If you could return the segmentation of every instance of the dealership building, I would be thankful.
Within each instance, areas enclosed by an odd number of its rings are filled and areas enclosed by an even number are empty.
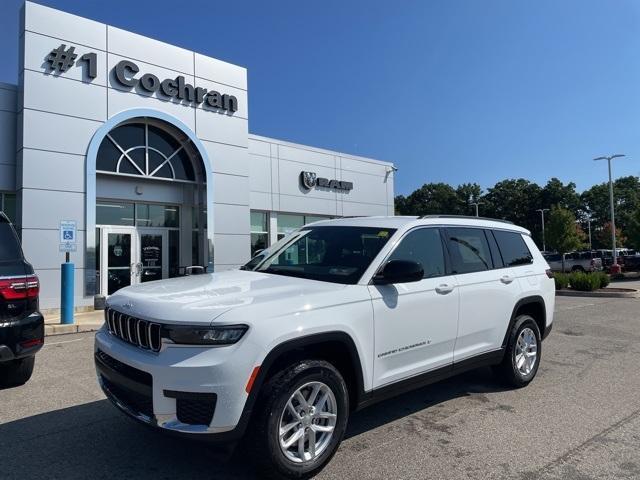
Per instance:
[[[12,219],[21,238],[25,254],[41,280],[41,309],[52,311],[60,306],[60,266],[68,249],[75,268],[75,304],[78,309],[93,309],[95,295],[107,296],[125,285],[182,275],[203,267],[212,272],[236,268],[249,260],[253,252],[266,247],[298,227],[317,220],[336,217],[393,214],[394,169],[391,163],[250,134],[247,69],[98,22],[26,1],[21,12],[19,70],[16,85],[0,83],[0,208]],[[67,239],[61,225],[76,232]]]

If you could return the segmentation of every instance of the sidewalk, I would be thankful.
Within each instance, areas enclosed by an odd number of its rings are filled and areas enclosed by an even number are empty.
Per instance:
[[[104,311],[100,310],[90,312],[78,313],[74,315],[74,324],[68,324],[64,325],[60,324],[60,316],[45,316],[45,336],[95,331],[99,329],[104,322]]]

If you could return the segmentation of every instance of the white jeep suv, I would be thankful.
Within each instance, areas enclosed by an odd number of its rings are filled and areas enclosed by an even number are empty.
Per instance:
[[[505,222],[467,217],[429,216],[420,218],[398,217],[357,218],[322,221],[304,227],[257,256],[240,270],[171,279],[124,288],[108,299],[104,326],[95,336],[95,360],[99,382],[109,399],[126,414],[164,430],[202,438],[232,441],[240,439],[248,428],[253,432],[244,438],[255,459],[275,473],[292,479],[316,474],[333,456],[344,434],[350,412],[384,398],[437,381],[463,371],[489,365],[510,385],[522,388],[535,377],[541,358],[541,343],[551,330],[555,288],[548,266],[526,230]]]

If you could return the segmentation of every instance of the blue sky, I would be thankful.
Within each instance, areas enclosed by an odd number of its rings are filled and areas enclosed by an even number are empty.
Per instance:
[[[41,0],[43,4],[120,27],[247,67],[249,76],[250,132],[395,162],[398,168],[396,191],[405,195],[426,182],[478,182],[485,188],[504,178],[524,177],[543,184],[550,176],[577,183],[579,191],[606,179],[606,163],[590,161],[597,155],[622,152],[629,156],[615,164],[614,176],[640,174],[640,3],[632,0],[605,1],[583,0],[521,2],[508,0],[404,1],[253,1]],[[3,0],[0,9],[0,37],[6,56],[0,67],[0,82],[17,82],[18,11],[22,1]]]

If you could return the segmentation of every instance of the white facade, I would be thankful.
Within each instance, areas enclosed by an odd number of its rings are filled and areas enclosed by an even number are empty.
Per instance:
[[[96,203],[137,204],[133,230],[138,226],[138,205],[175,205],[180,213],[178,223],[173,226],[180,240],[172,262],[183,267],[192,265],[198,254],[191,251],[200,247],[199,262],[217,270],[235,268],[247,261],[251,254],[251,231],[258,238],[249,212],[263,212],[266,222],[266,238],[273,242],[286,223],[329,217],[393,214],[393,164],[249,134],[249,111],[246,69],[120,29],[26,1],[22,15],[18,87],[0,83],[0,194],[0,208],[6,195],[7,211],[15,201],[14,221],[22,239],[24,251],[41,279],[41,308],[51,309],[59,306],[60,264],[65,258],[59,250],[59,223],[64,220],[76,221],[78,232],[77,251],[70,256],[76,267],[75,298],[77,307],[92,307],[94,293],[106,293],[96,274],[95,252],[101,240],[105,240],[100,212],[96,213]],[[166,125],[191,153],[191,160],[200,174],[192,183],[169,182],[143,176],[110,174],[95,167],[102,140],[117,127],[136,119],[149,119],[161,126]],[[225,94],[231,108],[207,108],[207,101],[189,101],[189,90],[180,100],[178,77],[195,88]],[[353,183],[353,189],[344,189],[339,182],[326,188],[305,188],[300,178],[303,171],[316,173],[317,177]],[[63,52],[74,46],[75,63],[63,72],[48,60],[51,52],[64,44]],[[139,82],[144,74],[156,91],[145,90],[141,83],[129,88],[118,80],[116,66],[125,61],[139,69],[125,70],[126,78]],[[207,227],[202,229],[204,240],[191,240],[192,218],[203,212]],[[157,237],[163,256],[172,235],[159,233]],[[170,96],[152,82],[169,81]],[[282,217],[292,213],[299,217]]]

